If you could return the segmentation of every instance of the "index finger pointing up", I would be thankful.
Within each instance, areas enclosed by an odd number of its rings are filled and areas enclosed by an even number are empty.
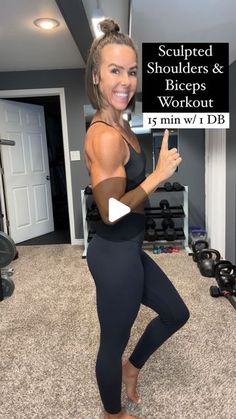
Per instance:
[[[168,143],[169,135],[169,131],[167,128],[164,132],[163,138],[162,141],[161,149],[165,149],[168,150]]]

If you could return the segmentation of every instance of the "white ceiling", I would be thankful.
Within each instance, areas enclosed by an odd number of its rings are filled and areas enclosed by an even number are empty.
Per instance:
[[[55,0],[0,0],[0,71],[77,68],[84,67],[84,61],[59,9]],[[141,54],[142,42],[230,42],[230,63],[236,59],[236,7],[235,0],[199,0],[195,1],[183,0],[131,0],[131,34],[138,45],[141,63]],[[114,17],[120,24],[122,30],[127,32],[129,19],[129,0],[100,0],[99,3],[105,14]],[[48,16],[58,19],[61,23],[60,27],[49,33],[40,30],[33,26],[33,22],[36,18]],[[87,16],[90,17],[93,9],[97,6],[97,0],[83,0],[84,5]],[[78,16],[78,32],[79,28],[80,16]],[[81,33],[81,42],[83,42],[83,33]],[[81,0],[73,0],[74,3]],[[67,0],[69,5],[71,0]]]
[[[84,62],[77,47],[54,0],[0,0],[0,71],[16,71],[50,69],[76,68],[84,66]],[[34,26],[33,21],[40,17],[51,17],[59,20],[61,26],[50,32],[45,32]]]

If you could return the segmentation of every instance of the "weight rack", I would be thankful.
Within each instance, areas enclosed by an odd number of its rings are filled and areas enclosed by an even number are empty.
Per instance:
[[[165,187],[160,187],[156,189],[153,195],[155,199],[155,193],[160,193],[164,192],[169,195],[173,192],[176,193],[183,193],[183,205],[171,206],[168,207],[171,212],[171,218],[176,219],[183,219],[183,228],[175,228],[175,230],[177,237],[174,242],[179,241],[183,243],[184,249],[188,252],[190,252],[189,245],[189,241],[188,234],[189,236],[188,209],[188,186],[183,186],[183,189],[178,191],[174,190],[166,191]],[[160,206],[153,206],[145,208],[145,218],[151,218],[164,219],[163,211]],[[164,230],[158,227],[156,230],[158,234],[158,239],[156,242],[163,244],[169,243],[164,239]],[[150,242],[146,241],[146,243],[155,243],[155,241]]]

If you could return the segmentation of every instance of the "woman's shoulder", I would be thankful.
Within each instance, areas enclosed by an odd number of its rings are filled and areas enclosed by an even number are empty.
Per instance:
[[[120,144],[121,135],[118,130],[117,130],[111,125],[99,121],[95,121],[89,127],[86,135],[86,139],[90,142],[91,142],[95,145],[99,146],[103,146],[118,145]]]
[[[121,135],[118,130],[113,127],[112,126],[98,121],[97,123],[92,123],[88,129],[85,140],[85,147],[87,154],[95,156],[100,156],[106,154],[115,155],[119,156],[124,154],[126,150],[125,147],[124,142]]]

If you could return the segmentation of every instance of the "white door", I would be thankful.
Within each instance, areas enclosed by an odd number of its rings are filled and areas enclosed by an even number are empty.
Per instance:
[[[9,222],[9,233],[13,240],[17,243],[54,231],[50,178],[44,114],[44,110],[42,106],[35,105],[4,100],[0,100],[0,138],[15,141],[15,146],[11,146],[1,145],[1,150],[2,162],[4,173],[4,181],[7,213]]]

